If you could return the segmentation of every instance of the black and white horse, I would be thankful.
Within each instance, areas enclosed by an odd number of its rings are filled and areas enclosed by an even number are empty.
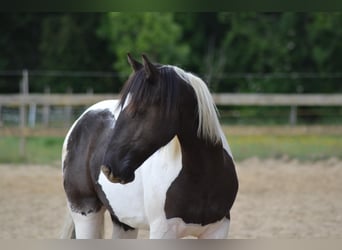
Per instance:
[[[74,232],[77,238],[102,238],[105,210],[109,210],[113,223],[113,238],[137,238],[138,229],[149,229],[151,238],[179,238],[191,235],[200,238],[227,238],[230,220],[230,210],[234,202],[238,188],[238,182],[231,151],[220,126],[215,105],[206,84],[199,78],[175,66],[154,64],[143,54],[143,65],[128,55],[128,60],[134,71],[125,84],[120,100],[108,100],[97,103],[84,112],[72,126],[65,139],[62,158],[64,187],[70,213],[70,222],[65,228],[65,232]]]

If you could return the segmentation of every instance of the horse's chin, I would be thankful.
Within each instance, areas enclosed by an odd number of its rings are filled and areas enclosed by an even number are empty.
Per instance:
[[[107,178],[110,182],[115,183],[126,184],[134,181],[135,177],[135,176],[134,172],[133,175],[130,177],[126,179],[123,179],[119,177],[113,175],[113,174],[109,167],[102,165],[101,168],[101,170],[103,173]]]

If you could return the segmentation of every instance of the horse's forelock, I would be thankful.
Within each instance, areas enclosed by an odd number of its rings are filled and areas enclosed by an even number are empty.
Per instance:
[[[120,108],[128,107],[129,112],[136,112],[137,109],[144,110],[150,105],[156,102],[159,97],[158,103],[160,104],[160,108],[161,112],[165,115],[169,115],[178,110],[178,104],[177,100],[179,88],[174,82],[177,80],[177,75],[172,68],[160,65],[156,65],[158,69],[158,78],[154,82],[150,82],[146,80],[144,69],[141,69],[131,75],[127,81],[121,93]]]

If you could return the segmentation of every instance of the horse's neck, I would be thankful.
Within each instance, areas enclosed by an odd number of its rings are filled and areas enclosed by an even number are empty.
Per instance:
[[[188,171],[193,172],[197,172],[206,175],[217,174],[219,170],[222,170],[224,166],[223,148],[221,143],[216,144],[200,139],[196,137],[189,141],[189,138],[185,139],[180,138],[181,149],[182,153],[182,161],[183,167]]]

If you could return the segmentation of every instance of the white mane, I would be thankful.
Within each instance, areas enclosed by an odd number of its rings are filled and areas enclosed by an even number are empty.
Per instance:
[[[174,69],[178,76],[179,76],[191,86],[194,90],[196,95],[198,106],[199,125],[198,128],[197,133],[199,137],[206,139],[215,143],[221,141],[221,133],[220,124],[218,118],[218,112],[215,104],[207,86],[202,79],[175,66],[169,66]]]

